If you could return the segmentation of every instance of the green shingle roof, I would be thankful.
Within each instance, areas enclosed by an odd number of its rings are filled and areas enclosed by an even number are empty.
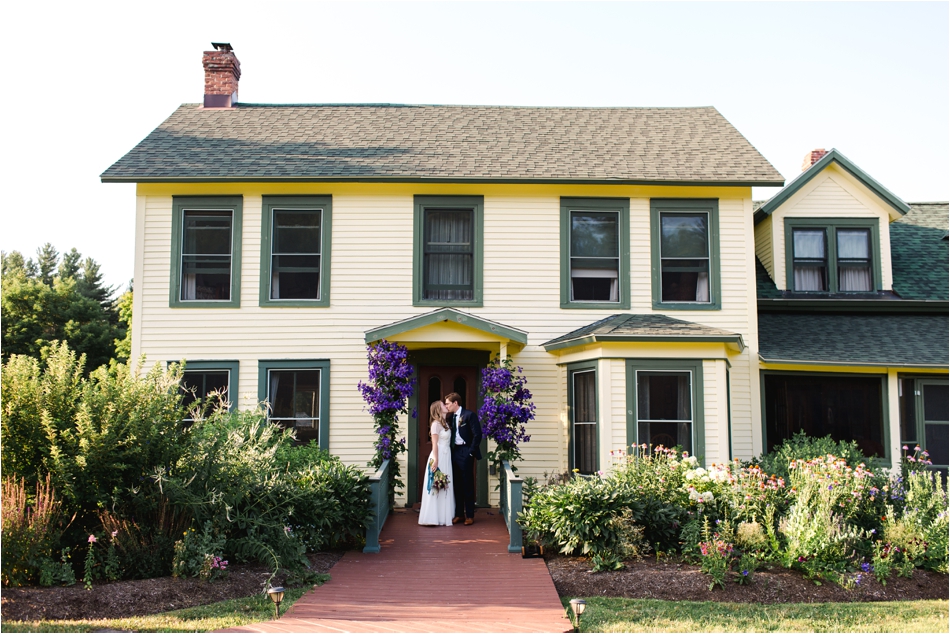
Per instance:
[[[757,256],[755,262],[756,284],[757,297],[760,299],[775,299],[784,297],[782,291],[778,290],[774,282],[771,278],[767,270]]]
[[[699,183],[782,185],[783,177],[715,108],[562,108],[471,106],[358,105],[267,105],[241,104],[234,108],[206,109],[197,104],[184,104],[140,143],[101,175],[103,182],[340,180],[544,182]]]
[[[719,342],[733,344],[740,349],[744,349],[744,343],[740,334],[658,314],[615,314],[578,329],[542,344],[547,351],[578,346],[596,342],[674,342],[681,341],[704,342]]]
[[[948,351],[948,338],[950,331],[947,314],[882,314],[878,315],[813,313],[759,313],[759,355],[765,361],[771,363],[791,362],[798,363],[933,367],[946,367],[950,362]]]
[[[890,234],[893,281],[893,289],[902,299],[921,300],[950,300],[950,273],[948,273],[948,260],[950,256],[946,230],[895,222],[890,224]]]

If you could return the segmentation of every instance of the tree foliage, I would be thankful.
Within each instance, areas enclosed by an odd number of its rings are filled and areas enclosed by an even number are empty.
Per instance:
[[[115,289],[103,285],[99,264],[91,258],[85,257],[74,248],[62,255],[48,242],[37,251],[36,261],[26,259],[17,251],[2,254],[2,307],[3,316],[2,357],[5,361],[15,353],[41,359],[44,349],[54,341],[64,341],[77,353],[86,355],[87,367],[90,371],[108,362],[114,357],[116,341],[124,338],[126,328],[120,321],[119,311],[112,298]]]

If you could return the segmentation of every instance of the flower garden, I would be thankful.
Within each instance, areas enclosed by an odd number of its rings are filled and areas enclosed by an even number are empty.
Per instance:
[[[948,564],[948,505],[946,488],[940,474],[928,469],[927,452],[906,447],[900,470],[872,469],[854,445],[799,436],[758,461],[715,464],[703,469],[696,457],[664,447],[634,447],[630,455],[616,453],[613,471],[588,478],[574,474],[551,484],[526,483],[525,509],[520,519],[526,538],[557,549],[564,554],[587,555],[594,571],[621,569],[625,562],[649,554],[679,555],[685,561],[698,563],[708,577],[710,590],[732,581],[741,584],[752,583],[758,569],[777,567],[797,570],[818,583],[825,579],[849,588],[860,584],[871,574],[884,585],[894,575],[910,577],[917,568],[946,573]]]

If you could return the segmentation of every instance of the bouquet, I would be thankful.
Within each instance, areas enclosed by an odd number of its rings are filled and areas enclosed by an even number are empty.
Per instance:
[[[434,472],[431,470],[432,460],[430,460],[428,464],[428,474],[427,491],[434,495],[439,493],[440,491],[447,490],[449,486],[449,479],[447,475],[437,468]]]

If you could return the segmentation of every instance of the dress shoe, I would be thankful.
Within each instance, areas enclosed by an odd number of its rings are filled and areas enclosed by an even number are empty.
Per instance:
[[[464,522],[464,525],[469,526],[467,525],[472,525],[474,522],[473,518],[466,518]]]
[[[462,519],[459,517],[453,517],[452,519],[452,523],[453,525],[459,523],[459,521]]]

